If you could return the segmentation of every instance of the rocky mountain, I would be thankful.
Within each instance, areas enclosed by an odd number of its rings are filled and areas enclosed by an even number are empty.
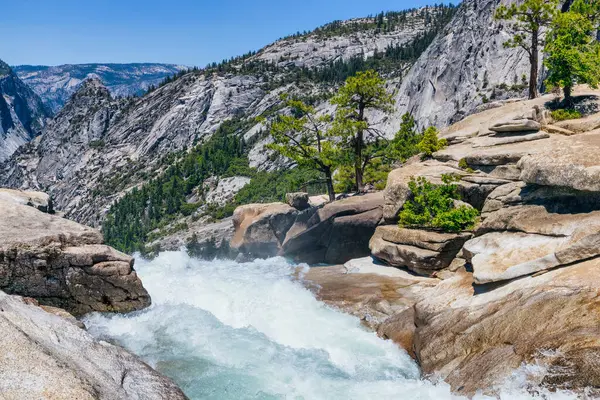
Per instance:
[[[26,85],[24,84],[7,64],[0,60],[0,161],[2,161],[10,156],[18,147],[27,142],[41,132],[49,113],[39,97]]]
[[[1,169],[0,184],[52,192],[57,209],[65,211],[68,217],[96,226],[100,224],[112,202],[134,187],[163,170],[172,155],[203,141],[215,133],[224,121],[238,120],[237,134],[245,140],[250,167],[266,170],[276,168],[278,163],[263,146],[268,140],[261,124],[255,124],[254,118],[278,112],[281,108],[279,96],[282,92],[293,93],[323,108],[330,107],[324,99],[348,76],[365,67],[376,68],[387,77],[391,88],[397,86],[405,73],[456,11],[454,7],[440,6],[387,14],[376,17],[330,24],[309,33],[285,38],[259,51],[201,71],[191,72],[139,98],[116,100],[95,80],[83,85],[58,114],[39,139],[24,147]],[[393,134],[398,127],[390,125],[387,134]]]
[[[509,37],[503,22],[494,20],[494,14],[498,5],[511,3],[505,0],[466,0],[461,3],[460,11],[440,35],[432,43],[409,72],[399,88],[397,100],[399,116],[409,111],[421,125],[444,127],[471,114],[482,104],[509,97],[518,97],[525,94],[523,76],[528,77],[528,58],[524,50],[504,48],[503,44]]]
[[[91,78],[99,78],[113,95],[123,97],[143,94],[149,87],[159,85],[164,79],[187,69],[187,67],[169,64],[143,63],[133,63],[131,64],[71,64],[56,66],[43,66],[21,65],[12,67],[15,73],[41,97],[44,103],[53,114],[57,113],[65,104],[73,93],[77,90],[84,80]]]

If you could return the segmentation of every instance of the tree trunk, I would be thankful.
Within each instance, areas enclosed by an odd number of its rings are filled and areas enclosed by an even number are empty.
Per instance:
[[[361,193],[364,189],[363,178],[362,158],[363,142],[363,131],[358,131],[356,140],[355,159],[355,177],[357,192]]]
[[[539,43],[539,33],[536,29],[532,34],[531,53],[530,61],[531,67],[530,71],[529,88],[529,99],[534,99],[538,97],[537,81],[538,81],[539,55],[539,49],[538,51]]]
[[[332,174],[331,169],[328,169],[324,171],[326,177],[327,193],[328,191],[329,201],[331,202],[335,201],[335,190],[334,188]]]
[[[355,147],[355,177],[357,192],[360,193],[364,190],[363,177],[363,159],[362,153],[364,145],[364,138],[363,136],[364,132],[360,129],[357,133]],[[359,107],[359,121],[364,121],[364,105],[360,104]]]
[[[563,88],[565,100],[564,98],[565,108],[572,108],[574,104],[573,102],[572,93],[572,89],[573,89],[572,85],[568,85]]]

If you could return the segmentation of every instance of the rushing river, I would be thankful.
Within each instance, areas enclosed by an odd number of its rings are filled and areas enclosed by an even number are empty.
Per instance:
[[[117,342],[140,356],[153,367],[175,380],[191,399],[328,399],[452,399],[448,385],[420,379],[418,367],[405,352],[362,327],[357,319],[331,309],[315,299],[313,294],[291,278],[296,268],[280,258],[241,264],[231,261],[207,262],[189,258],[183,251],[162,254],[152,261],[137,260],[136,268],[154,303],[149,309],[125,316],[93,314],[84,319],[92,335]],[[502,398],[511,399],[532,397],[512,391]]]

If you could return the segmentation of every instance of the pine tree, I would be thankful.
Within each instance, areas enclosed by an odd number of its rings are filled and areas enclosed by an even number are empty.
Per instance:
[[[513,34],[512,38],[505,42],[504,46],[510,48],[515,48],[519,47],[525,50],[529,57],[530,65],[529,88],[529,98],[532,99],[538,97],[538,87],[539,49],[541,45],[541,37],[542,29],[550,24],[559,12],[559,0],[526,0],[519,4],[513,3],[509,6],[502,5],[496,10],[495,18],[499,20],[511,20],[510,30]]]
[[[572,91],[575,84],[588,84],[592,87],[597,88],[600,82],[600,44],[595,40],[594,33],[595,28],[590,18],[586,15],[573,11],[569,11],[558,16],[553,23],[547,39],[545,50],[547,56],[545,64],[549,71],[547,79],[548,85],[554,87],[562,87],[564,92],[566,107],[573,106]]]
[[[395,103],[392,94],[387,92],[384,81],[378,73],[372,70],[360,72],[355,76],[349,78],[330,102],[338,107],[336,113],[333,126],[334,135],[341,137],[342,144],[347,150],[347,157],[346,162],[354,166],[355,177],[357,190],[360,192],[364,190],[363,178],[364,172],[373,159],[379,156],[382,149],[382,145],[387,143],[381,134],[369,120],[366,113],[375,110],[388,114],[393,112]]]

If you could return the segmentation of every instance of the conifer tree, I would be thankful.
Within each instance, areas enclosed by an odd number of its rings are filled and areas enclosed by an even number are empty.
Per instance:
[[[513,2],[510,6],[502,5],[496,11],[495,18],[499,20],[508,20],[512,22],[509,28],[512,33],[512,38],[505,42],[504,46],[508,48],[515,48],[519,47],[525,50],[529,57],[530,65],[529,88],[529,98],[532,99],[538,97],[538,86],[539,50],[542,45],[541,40],[542,30],[550,24],[559,12],[559,0],[526,0],[519,4]]]
[[[378,111],[388,114],[392,113],[394,104],[393,95],[386,90],[385,82],[378,73],[372,70],[360,72],[355,76],[349,78],[330,102],[338,107],[333,125],[333,134],[339,137],[345,150],[345,162],[353,165],[357,190],[360,192],[364,190],[363,177],[365,170],[370,163],[381,154],[382,150],[388,143],[367,116],[367,111]]]

